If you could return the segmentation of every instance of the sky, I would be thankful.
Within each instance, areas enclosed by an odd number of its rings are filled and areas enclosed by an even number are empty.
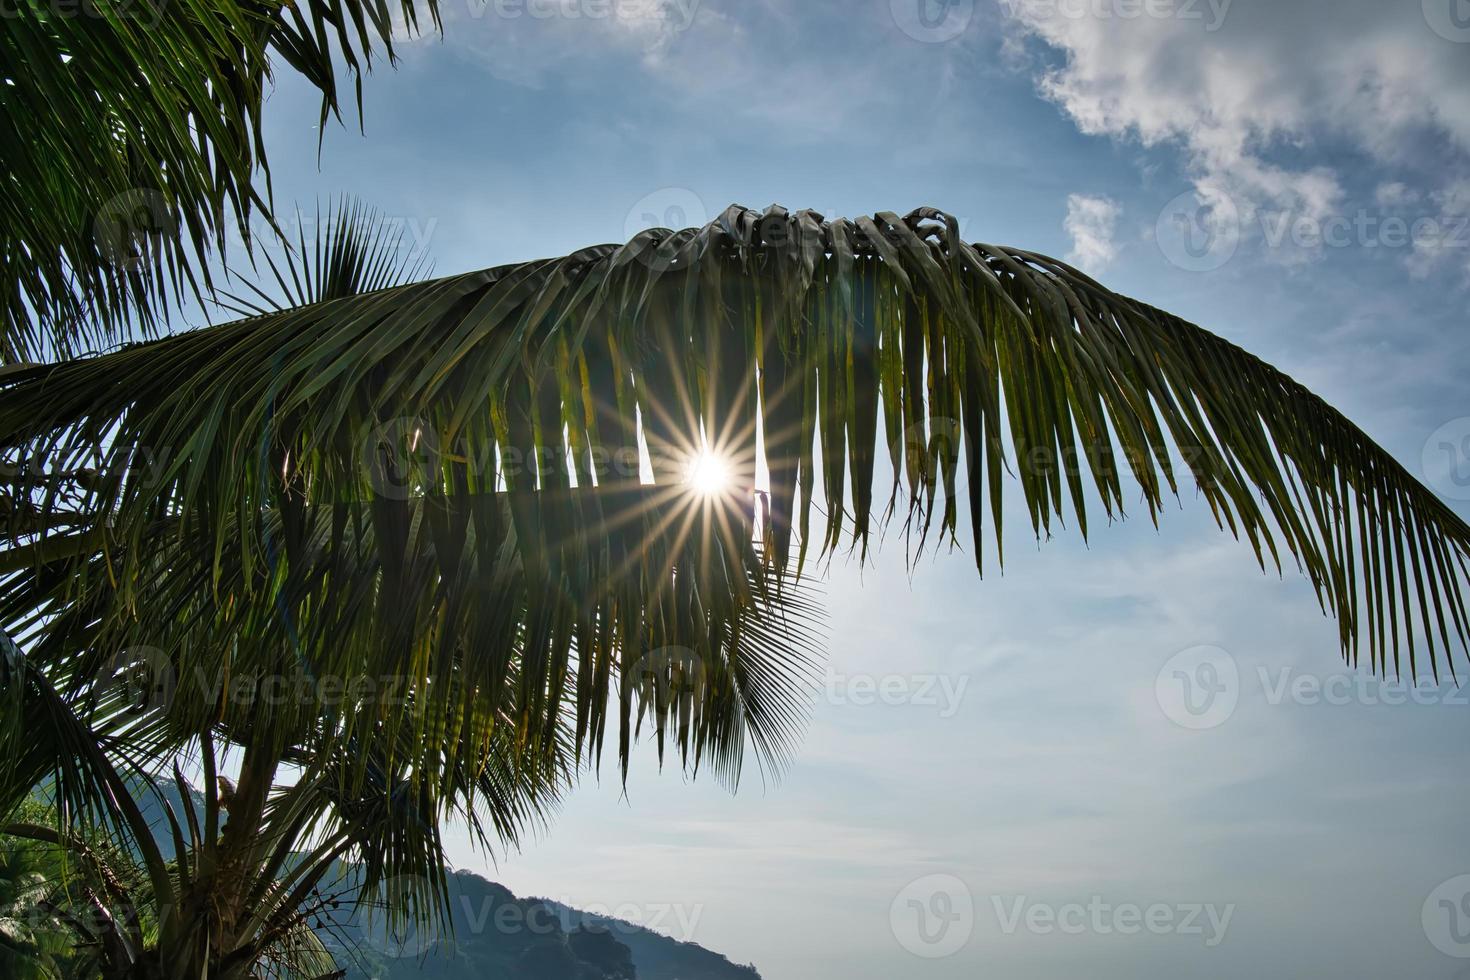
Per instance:
[[[1470,1],[1452,0],[443,0],[444,35],[404,39],[397,69],[379,68],[364,85],[364,122],[317,129],[317,103],[283,71],[266,109],[277,204],[355,194],[384,213],[445,273],[565,253],[654,226],[703,224],[732,202],[848,216],[931,205],[957,215],[967,238],[1061,255],[1116,289],[1200,323],[1274,363],[1342,409],[1461,513],[1470,514]],[[579,787],[544,834],[492,862],[456,836],[454,860],[514,889],[638,920],[756,966],[767,980],[1009,977],[1470,978],[1470,844],[1465,833],[1470,696],[1448,683],[1409,692],[1342,667],[1334,630],[1297,574],[1262,575],[1248,548],[1218,531],[1188,492],[1156,531],[1146,518],[1036,544],[1012,515],[1005,572],[979,579],[965,549],[929,554],[910,571],[896,533],[864,568],[838,558],[823,573],[830,659],[796,763],[776,782],[750,769],[737,792],[640,757],[626,789],[613,769]]]

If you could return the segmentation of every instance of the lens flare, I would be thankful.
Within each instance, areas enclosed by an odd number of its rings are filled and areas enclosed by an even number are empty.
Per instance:
[[[732,478],[732,470],[728,461],[718,454],[707,449],[700,452],[691,460],[687,482],[693,491],[703,496],[712,497],[728,492],[731,488]]]

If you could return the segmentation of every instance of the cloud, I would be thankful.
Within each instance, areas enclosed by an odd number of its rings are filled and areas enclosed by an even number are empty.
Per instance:
[[[850,11],[770,0],[448,0],[439,7],[445,23],[442,45],[493,78],[526,88],[605,92],[611,85],[637,92],[648,111],[688,110],[700,117],[772,124],[812,140],[847,132],[852,124],[895,119],[918,123],[911,106],[920,98],[936,104],[955,93],[955,63],[970,51],[963,42],[927,46],[901,34],[887,7]],[[862,59],[839,55],[839,45],[850,37],[863,37],[870,48]],[[433,33],[418,49],[432,58],[441,39]]]
[[[1118,250],[1112,238],[1121,209],[1117,203],[1106,197],[1075,194],[1069,194],[1064,229],[1071,237],[1073,246],[1066,259],[1088,273],[1097,273],[1106,268],[1116,256]]]
[[[1470,171],[1470,61],[1465,48],[1433,32],[1419,0],[1340,0],[1336,2],[1252,0],[1003,0],[1010,30],[1049,49],[1052,67],[1037,74],[1038,89],[1063,109],[1084,133],[1139,141],[1144,147],[1179,146],[1199,200],[1209,204],[1227,196],[1247,222],[1265,208],[1320,223],[1340,213],[1348,189],[1341,174],[1344,151],[1385,168],[1414,172],[1431,185]]]
[[[1400,207],[1417,203],[1420,197],[1419,193],[1400,181],[1390,181],[1379,185],[1375,192],[1375,199],[1379,206],[1387,208]]]
[[[726,16],[699,0],[457,0],[439,5],[444,34],[426,30],[410,31],[397,13],[395,39],[406,43],[419,42],[429,51],[441,41],[500,80],[537,89],[585,64],[590,57],[628,59],[646,69],[657,69],[681,37],[697,30],[734,33]]]
[[[1411,231],[1412,253],[1407,260],[1409,271],[1417,280],[1426,278],[1442,267],[1458,265],[1470,282],[1470,179],[1462,179],[1431,195],[1434,216],[1421,218]]]

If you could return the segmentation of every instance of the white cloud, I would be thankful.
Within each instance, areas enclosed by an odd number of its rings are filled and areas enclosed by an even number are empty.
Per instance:
[[[638,92],[645,105],[690,108],[703,116],[724,121],[736,118],[779,126],[812,139],[846,131],[854,123],[899,115],[911,120],[913,98],[947,98],[954,84],[952,63],[969,50],[962,42],[939,46],[894,42],[900,35],[887,8],[834,14],[817,6],[773,0],[444,0],[440,8],[445,24],[442,44],[496,79],[529,88],[607,86],[608,72],[617,72],[617,85]],[[810,44],[806,38],[857,29],[882,40],[862,59],[838,56],[833,47]],[[431,35],[434,43],[418,46],[436,58],[439,35]]]
[[[1462,179],[1431,195],[1433,217],[1421,217],[1412,237],[1413,249],[1407,263],[1410,273],[1416,278],[1426,278],[1442,267],[1458,265],[1470,281],[1470,179]]]
[[[439,5],[445,28],[442,40],[501,80],[536,88],[595,55],[614,54],[637,58],[647,68],[657,68],[680,37],[701,28],[731,34],[736,31],[725,15],[709,7],[701,0],[463,0]],[[421,31],[420,36],[438,42],[438,33]],[[407,39],[410,32],[400,27],[398,37]]]
[[[1180,146],[1201,202],[1228,196],[1248,223],[1262,210],[1281,211],[1318,223],[1340,212],[1347,189],[1326,147],[1351,149],[1385,167],[1435,172],[1432,162],[1452,157],[1453,173],[1465,170],[1470,147],[1470,61],[1464,48],[1432,32],[1418,0],[1340,0],[1332,3],[1237,0],[1217,3],[1149,2],[1141,15],[1122,16],[1123,0],[1015,0],[1004,4],[1012,29],[1041,40],[1064,56],[1062,64],[1038,76],[1039,89],[1066,111],[1083,132],[1137,140],[1145,146]]]
[[[1390,181],[1379,185],[1375,192],[1375,199],[1380,207],[1389,208],[1402,207],[1416,203],[1420,198],[1420,194],[1399,181]]]
[[[1117,203],[1106,197],[1070,194],[1067,203],[1067,214],[1063,227],[1071,237],[1073,245],[1066,259],[1088,273],[1100,272],[1110,264],[1117,254],[1117,248],[1113,240],[1116,224],[1122,210]]]

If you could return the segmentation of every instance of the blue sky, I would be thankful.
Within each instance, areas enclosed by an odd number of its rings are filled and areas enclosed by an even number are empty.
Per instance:
[[[554,0],[444,0],[445,36],[405,41],[400,65],[367,80],[365,131],[331,125],[318,158],[315,101],[283,74],[265,116],[278,203],[355,193],[404,226],[444,273],[561,253],[667,221],[702,222],[733,202],[850,215],[933,204],[960,217],[967,237],[1067,256],[1115,288],[1203,324],[1281,367],[1342,409],[1466,515],[1470,409],[1465,393],[1470,350],[1470,5],[1463,0],[848,0]],[[750,776],[736,795],[641,760],[625,793],[612,772],[576,792],[547,834],[494,866],[462,847],[455,858],[517,890],[621,912],[758,966],[768,980],[1000,977],[1470,977],[1470,844],[1463,834],[1470,707],[1448,684],[1410,702],[1341,668],[1334,635],[1302,580],[1261,575],[1248,549],[1217,531],[1188,493],[1157,533],[1145,519],[1035,546],[1013,515],[1005,575],[977,580],[969,555],[940,553],[907,572],[897,537],[864,569],[837,560],[824,578],[831,619],[829,674],[796,765],[778,785]],[[1191,716],[1170,685],[1222,667],[1233,706]],[[1131,928],[1128,908],[1156,916],[1157,929]]]

